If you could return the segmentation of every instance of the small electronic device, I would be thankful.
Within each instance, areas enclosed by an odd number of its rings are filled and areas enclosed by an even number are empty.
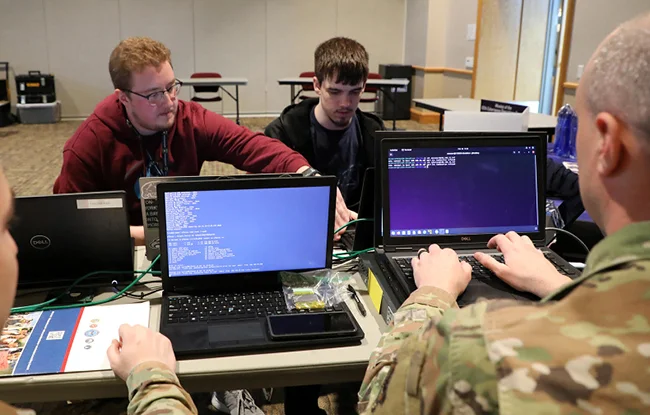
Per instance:
[[[348,313],[344,311],[338,312],[316,312],[276,315],[267,316],[269,333],[272,340],[280,340],[302,338],[317,338],[343,336],[348,336],[357,332],[357,328]]]

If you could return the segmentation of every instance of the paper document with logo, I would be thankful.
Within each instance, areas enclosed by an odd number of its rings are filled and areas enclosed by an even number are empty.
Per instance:
[[[104,370],[110,369],[106,352],[113,339],[119,339],[118,330],[120,325],[125,324],[149,326],[149,317],[150,305],[148,301],[143,303],[109,305],[15,314],[10,316],[0,336],[0,376],[13,376]]]

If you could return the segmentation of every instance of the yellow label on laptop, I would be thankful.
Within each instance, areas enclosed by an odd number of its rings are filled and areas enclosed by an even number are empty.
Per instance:
[[[372,302],[377,312],[381,313],[381,306],[383,295],[383,291],[380,286],[374,274],[371,270],[368,270],[368,292]]]

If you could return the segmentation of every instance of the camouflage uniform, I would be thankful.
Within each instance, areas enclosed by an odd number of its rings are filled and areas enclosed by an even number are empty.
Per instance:
[[[395,315],[394,324],[383,337],[373,354],[359,393],[361,413],[418,414],[423,413],[486,414],[490,413],[513,414],[541,413],[546,414],[650,414],[650,221],[631,225],[608,237],[594,248],[587,261],[587,267],[581,277],[537,303],[510,300],[484,301],[458,310],[453,298],[445,291],[429,287],[421,288],[411,294]]]
[[[173,414],[198,414],[197,409],[188,393],[182,388],[176,375],[162,363],[156,362],[145,362],[134,368],[127,379],[128,394],[129,400],[127,415],[154,414],[158,415]],[[0,415],[37,415],[32,409],[23,409],[13,408],[0,401]]]
[[[128,415],[145,414],[199,414],[190,396],[182,387],[176,375],[162,363],[154,362],[146,362],[134,368],[127,379],[129,402]]]

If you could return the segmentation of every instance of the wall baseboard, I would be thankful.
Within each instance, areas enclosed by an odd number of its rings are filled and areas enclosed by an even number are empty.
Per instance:
[[[410,108],[411,120],[416,121],[422,124],[440,124],[440,114],[434,112],[416,108]]]

